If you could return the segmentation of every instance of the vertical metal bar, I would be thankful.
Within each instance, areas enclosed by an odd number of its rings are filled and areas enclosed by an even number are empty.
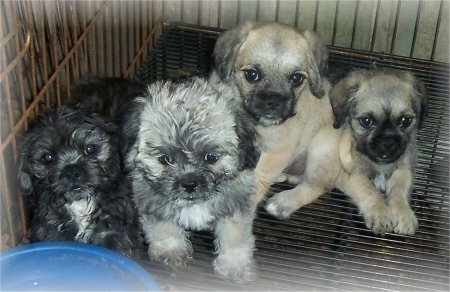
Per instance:
[[[21,71],[22,70],[22,66],[16,66],[15,71],[16,69],[16,75],[18,80],[20,96],[20,100],[21,106],[20,105],[22,116],[26,110],[26,108],[25,89],[24,91],[25,84],[23,75]],[[13,17],[16,21],[16,25],[21,25],[23,24],[19,23],[19,18],[17,13],[19,8],[17,7],[18,3],[13,4],[17,6],[16,7],[12,9],[12,13]],[[16,38],[15,44],[17,48],[20,48],[21,44],[20,45],[19,33]],[[28,32],[27,26],[23,26],[25,27],[20,31],[24,34],[24,39],[25,39]],[[28,120],[26,120],[24,124],[25,129],[29,128],[28,127]],[[24,44],[22,45],[25,45],[25,41]],[[3,36],[3,31],[2,34]]]
[[[48,80],[48,68],[47,59],[48,61],[47,52],[46,36],[45,27],[46,27],[45,23],[47,19],[46,15],[45,2],[41,1],[43,2],[39,2],[39,10],[38,14],[40,19],[39,28],[40,50],[42,70],[43,73],[41,77],[44,84],[47,84]],[[47,92],[45,95],[46,109],[50,109],[51,105],[49,93]]]
[[[36,68],[35,47],[34,48],[35,43],[33,40],[30,45],[30,62],[31,82],[32,95],[34,99],[37,95],[37,87]],[[26,10],[26,14],[28,14],[28,19],[34,19],[33,13],[32,10],[31,3],[27,2],[25,2]],[[33,110],[36,112],[38,107],[37,107]],[[35,25],[35,22],[32,23]],[[31,23],[30,26],[31,28]]]
[[[360,0],[357,0],[356,2],[354,16],[354,20],[352,30],[351,48],[354,48],[356,32],[358,24],[357,18],[358,19],[359,8]]]
[[[125,71],[128,65],[127,61],[128,51],[128,39],[129,37],[127,33],[127,18],[126,5],[126,1],[121,1],[120,4],[120,24],[121,46],[120,44],[121,50],[121,54],[120,60],[121,66],[120,71],[122,75],[124,71]]]
[[[71,14],[71,23],[70,27],[71,29],[72,43],[72,47],[77,41],[78,34],[77,32],[77,28],[79,27],[77,11],[76,7],[73,6],[78,5],[79,1],[73,1],[75,2],[70,3],[71,9],[70,8]],[[77,80],[78,80],[80,75],[79,56],[79,50],[76,50],[72,58],[73,66],[73,70],[74,74],[73,75],[76,81]]]
[[[280,0],[277,0],[276,2],[275,17],[275,21],[279,22],[277,21],[279,21],[279,16],[280,6],[279,8],[280,4]]]
[[[300,0],[297,0],[296,2],[295,17],[295,27],[298,27],[299,23],[299,20],[298,20],[300,12]]]
[[[141,42],[145,48],[145,52],[142,58],[143,62],[146,59],[148,50],[148,43],[145,42],[146,36],[147,36],[147,32],[151,30],[149,28],[151,25],[152,20],[151,17],[151,2],[144,2],[144,6],[143,10],[142,19],[144,20],[144,24],[142,27],[142,37]]]
[[[12,232],[15,230],[15,226],[13,224],[13,216],[12,212],[11,207],[12,206],[8,190],[10,190],[10,187],[6,178],[6,172],[5,161],[4,157],[3,152],[4,151],[0,152],[1,165],[2,181],[2,188],[5,188],[6,192],[2,192],[1,200],[2,198],[2,204],[7,207],[5,209],[8,227],[8,229],[11,241],[11,245],[13,246],[17,245],[16,238],[16,236],[13,236]],[[5,243],[3,241],[3,235],[2,238],[2,247]]]
[[[241,17],[242,1],[243,0],[237,0],[237,10],[236,25],[240,23]]]
[[[62,13],[61,11],[62,19],[62,50],[63,56],[67,56],[69,49],[68,40],[69,38],[67,14],[67,5],[66,1],[61,1]],[[71,62],[67,62],[64,68],[65,72],[65,88],[66,94],[69,98],[71,97],[70,88],[71,81],[70,80],[70,68],[69,63]]]
[[[418,29],[420,21],[420,17],[422,9],[422,5],[423,1],[421,0],[420,0],[418,6],[416,17],[415,27],[414,30],[412,44],[411,43],[410,57],[413,57],[414,55],[415,46],[417,37]]]
[[[256,3],[256,20],[259,20],[260,18],[260,11],[261,9],[260,7],[261,3],[260,5],[260,0],[257,0]]]
[[[340,0],[336,0],[336,8],[334,22],[333,30],[332,41],[332,45],[336,45],[335,44],[337,29],[338,18],[339,12],[339,8]]]
[[[197,24],[200,25],[201,25],[201,22],[203,18],[203,5],[204,1],[202,0],[198,0],[198,17]],[[239,14],[239,11],[238,12]]]
[[[6,75],[2,82],[3,82],[3,86],[1,86],[5,89],[6,101],[6,113],[8,121],[8,125],[11,130],[14,126],[13,108],[11,103],[12,95],[10,91],[10,76],[12,72],[12,71]],[[6,50],[2,50],[1,59],[2,57],[2,63],[4,64],[8,64],[8,62],[6,54]],[[11,142],[13,146],[13,149],[16,149],[16,140],[14,136]],[[14,55],[19,55],[20,50],[20,46],[16,46],[16,52],[13,52]],[[3,31],[3,26],[0,31],[1,36],[5,35]],[[17,158],[17,154],[14,150],[14,160],[18,159]]]
[[[398,27],[400,13],[401,5],[401,0],[398,0],[397,5],[396,15],[394,24],[394,28],[392,37],[391,42],[390,54],[393,54],[395,49],[396,40]]]
[[[82,75],[84,75],[88,72],[89,68],[89,55],[88,42],[88,38],[86,38],[86,39],[83,43],[83,56],[84,54],[82,70],[81,71]],[[81,18],[81,22],[80,26],[83,33],[86,29],[87,17],[87,12],[86,1],[80,1],[80,7],[82,12],[80,16]]]
[[[113,57],[115,65],[114,68],[115,68],[114,73],[115,76],[120,76],[121,73],[122,75],[122,65],[120,61],[121,43],[120,41],[122,37],[120,34],[120,24],[121,26],[119,11],[120,3],[116,1],[113,1],[111,9],[113,11],[111,16],[113,19],[113,23],[114,45],[114,57]]]
[[[102,17],[98,23],[97,27],[98,29],[98,36],[96,40],[96,41],[98,48],[97,52],[99,56],[98,60],[99,74],[103,76],[106,74],[106,59],[105,54],[106,50],[105,45],[105,21],[106,23],[105,17]]]
[[[376,13],[375,18],[374,26],[372,34],[371,44],[370,51],[374,52],[374,49],[376,38],[378,22],[379,15],[380,5],[381,0],[378,0],[377,3]]]
[[[443,0],[441,0],[439,10],[436,27],[433,44],[431,57],[429,58],[433,61],[435,60],[435,56],[437,44],[439,33],[441,22],[444,6],[444,4]]]
[[[222,0],[218,0],[218,14],[217,27],[222,27]]]
[[[113,60],[113,56],[114,52],[116,49],[113,45],[113,23],[114,11],[113,9],[114,5],[114,1],[113,1],[111,6],[107,7],[106,11],[107,15],[106,14],[104,18],[105,28],[105,64],[106,76],[110,76],[114,74],[114,69],[115,65]]]
[[[141,19],[140,16],[141,5],[141,1],[136,1],[138,2],[132,2],[134,6],[134,14],[135,16],[133,25],[135,34],[135,49],[133,53],[134,57],[138,51],[141,45],[140,40],[141,39],[140,34],[139,26],[142,25]],[[141,62],[140,58],[138,58],[135,69],[134,70],[136,70],[136,68],[140,67],[141,63]]]
[[[58,56],[59,54],[57,40],[58,42],[57,33],[57,18],[56,13],[51,13],[51,15],[49,15],[50,22],[49,29],[49,34],[50,44],[53,60],[53,64],[55,64],[51,67],[57,67],[58,63]],[[58,75],[55,80],[56,101],[58,105],[61,105],[61,87],[60,76]],[[53,3],[51,10],[55,12],[58,7],[57,8],[56,2],[53,2]]]
[[[157,16],[156,5],[155,1],[152,1],[151,4],[152,12],[152,16],[151,29],[152,29],[157,26],[156,22]],[[156,35],[157,34],[153,35],[152,44],[156,42]],[[164,14],[164,9],[162,15],[164,17],[166,17],[166,14]]]
[[[315,15],[314,22],[313,30],[316,31],[317,31],[318,20],[319,14],[319,8],[320,0],[317,0],[316,3]]]
[[[185,8],[184,1],[180,1],[180,11],[181,9],[180,14],[181,22],[184,22],[185,20],[185,12],[184,14]]]
[[[127,64],[130,64],[130,62],[133,58],[136,51],[135,47],[134,36],[134,26],[133,28],[134,21],[133,12],[134,14],[134,9],[128,5],[127,6],[127,20],[128,18],[127,25],[128,30],[127,32],[130,37],[128,43],[129,53],[127,56]],[[129,3],[131,2],[126,2]]]

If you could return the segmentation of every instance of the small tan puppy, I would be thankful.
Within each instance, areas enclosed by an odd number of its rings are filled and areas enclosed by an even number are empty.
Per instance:
[[[334,129],[331,124],[321,129],[308,146],[305,169],[297,179],[297,187],[277,194],[268,200],[267,211],[278,218],[286,218],[299,208],[312,202],[327,191],[335,187],[341,190],[355,202],[365,220],[366,225],[376,233],[394,232],[402,234],[414,234],[419,224],[409,205],[409,199],[413,184],[416,155],[416,139],[417,131],[423,120],[427,99],[426,91],[424,85],[410,73],[388,69],[353,71],[330,91],[330,97],[335,117]],[[294,181],[290,175],[290,183]]]
[[[327,68],[327,51],[325,46],[312,31],[300,31],[288,25],[272,22],[248,22],[225,32],[219,37],[214,50],[215,69],[211,77],[212,82],[219,80],[234,86],[239,90],[243,107],[254,122],[258,136],[257,147],[261,154],[255,170],[256,180],[254,201],[256,204],[263,200],[270,186],[274,183],[284,170],[304,157],[306,149],[317,133],[323,126],[332,123],[332,111],[327,92],[330,86],[328,82],[322,78],[321,72]]]

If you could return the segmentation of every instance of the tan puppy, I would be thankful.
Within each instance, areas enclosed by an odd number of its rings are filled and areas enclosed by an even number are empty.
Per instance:
[[[286,218],[297,209],[312,202],[327,191],[335,187],[347,194],[357,205],[365,220],[366,225],[376,233],[395,232],[402,234],[413,234],[418,226],[417,220],[409,205],[409,199],[414,177],[413,172],[416,156],[416,134],[424,116],[427,97],[424,85],[410,73],[386,69],[354,71],[337,84],[329,93],[335,117],[335,129],[330,125],[321,129],[308,146],[305,171],[297,178],[298,185],[293,189],[279,193],[270,199],[267,206],[268,213],[280,218]]]
[[[288,25],[272,22],[249,22],[225,32],[219,37],[214,52],[215,70],[211,77],[212,81],[220,80],[238,88],[245,111],[254,119],[258,136],[257,147],[261,154],[255,170],[256,181],[254,201],[257,205],[263,199],[270,186],[274,183],[284,170],[297,161],[301,161],[307,147],[317,133],[324,125],[332,124],[332,111],[327,92],[330,86],[320,73],[327,68],[327,49],[315,34],[309,31],[300,31]]]

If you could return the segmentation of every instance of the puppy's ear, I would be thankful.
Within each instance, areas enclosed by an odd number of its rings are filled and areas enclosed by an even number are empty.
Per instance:
[[[322,78],[328,70],[328,52],[326,47],[318,36],[314,32],[307,30],[303,31],[303,35],[308,42],[310,48],[309,59],[309,83],[311,92],[317,97],[320,98],[326,93],[323,87],[323,82]]]
[[[337,83],[330,91],[330,95],[329,95],[334,117],[334,128],[340,128],[345,122],[348,115],[350,114],[350,110],[353,106],[355,93],[357,92],[360,83],[360,79],[353,75],[349,75],[351,76],[346,77]]]
[[[420,79],[416,78],[415,83],[415,89],[417,96],[416,100],[420,100],[420,105],[417,106],[419,114],[418,117],[418,128],[420,129],[423,125],[423,121],[427,113],[428,105],[428,95],[427,90],[425,85]]]
[[[213,59],[215,68],[221,80],[225,80],[229,79],[232,75],[235,62],[239,51],[241,46],[245,40],[248,33],[250,29],[254,26],[254,22],[247,22],[237,27],[229,30],[222,33],[217,40],[214,48],[213,55]]]
[[[249,119],[247,114],[243,112],[239,111],[236,115],[236,130],[239,141],[239,170],[248,169],[253,169],[256,165],[259,159],[260,152],[255,148],[257,134],[255,129],[252,123]]]
[[[19,162],[18,177],[18,182],[20,190],[21,191],[23,195],[30,195],[33,191],[33,185],[31,177],[27,171],[24,169],[27,167],[25,167],[23,159]]]
[[[119,146],[121,155],[125,161],[129,161],[134,160],[135,156],[137,155],[137,151],[132,151],[137,140],[139,129],[141,123],[140,118],[141,113],[145,105],[145,98],[153,98],[150,96],[148,97],[140,97],[136,98],[131,102],[124,115],[124,121],[121,129]]]

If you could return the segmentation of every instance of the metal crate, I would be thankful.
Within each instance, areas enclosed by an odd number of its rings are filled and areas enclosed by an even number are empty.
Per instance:
[[[356,207],[347,197],[337,191],[328,193],[313,204],[303,207],[285,221],[275,220],[260,207],[254,225],[257,250],[255,254],[258,267],[258,280],[242,285],[225,282],[213,274],[212,261],[214,257],[213,238],[209,232],[195,232],[191,235],[194,246],[194,259],[183,271],[173,272],[158,264],[143,262],[164,289],[171,290],[366,290],[410,291],[449,290],[449,83],[449,68],[447,64],[366,52],[336,47],[329,47],[331,67],[358,68],[385,67],[410,70],[424,81],[429,93],[429,112],[418,138],[419,151],[415,184],[412,196],[412,205],[419,221],[419,228],[414,236],[388,234],[383,237],[375,235],[365,227]],[[173,23],[164,25],[164,30],[150,56],[137,71],[134,78],[146,82],[168,78],[176,78],[191,74],[207,76],[211,69],[211,54],[220,29]],[[279,184],[273,190],[287,187]]]

